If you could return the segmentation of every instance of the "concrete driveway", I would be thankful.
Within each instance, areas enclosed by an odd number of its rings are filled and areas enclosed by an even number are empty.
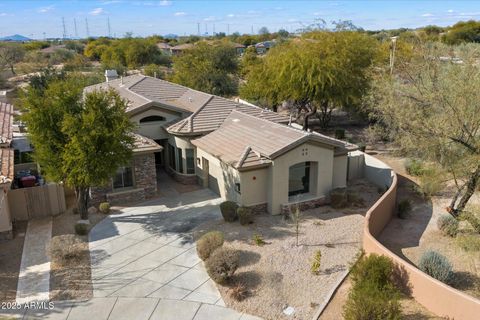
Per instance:
[[[93,299],[82,302],[66,302],[56,303],[54,311],[27,310],[24,319],[67,319],[71,320],[86,319],[90,320],[123,319],[148,320],[171,320],[259,319],[235,311],[226,307],[216,287],[206,272],[202,261],[197,257],[195,245],[192,240],[191,229],[208,219],[217,219],[221,217],[218,205],[222,200],[215,194],[206,188],[197,191],[160,198],[122,209],[119,214],[112,214],[94,227],[89,234],[92,269]]]

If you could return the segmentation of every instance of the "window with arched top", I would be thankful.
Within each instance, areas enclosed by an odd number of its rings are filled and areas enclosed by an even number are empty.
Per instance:
[[[161,121],[165,121],[166,119],[165,117],[156,115],[150,115],[152,116],[148,116],[141,119],[140,120],[139,122],[142,123],[156,122]]]

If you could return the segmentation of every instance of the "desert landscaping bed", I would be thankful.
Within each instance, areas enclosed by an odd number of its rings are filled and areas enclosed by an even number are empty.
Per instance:
[[[240,301],[233,299],[228,286],[218,286],[227,306],[239,311],[269,319],[309,319],[314,315],[318,307],[341,278],[358,255],[361,248],[361,238],[364,222],[364,215],[369,207],[379,198],[377,187],[363,180],[358,180],[349,187],[349,192],[353,192],[363,199],[363,206],[343,209],[336,209],[326,206],[302,212],[300,218],[298,247],[296,241],[295,223],[280,216],[273,216],[266,214],[255,216],[255,222],[244,227],[237,222],[229,223],[219,220],[204,223],[195,229],[196,238],[207,231],[218,230],[225,234],[225,247],[233,248],[240,251],[240,266],[230,283],[243,284],[247,290],[247,297]],[[321,250],[321,265],[319,275],[314,275],[310,270],[314,253]],[[253,241],[255,234],[263,239],[266,244],[259,246]],[[282,312],[288,307],[292,307],[295,311],[289,317]]]
[[[405,159],[386,155],[376,155],[380,159],[389,165],[400,175],[399,186],[397,196],[399,200],[408,199],[412,202],[412,209],[405,219],[394,218],[387,226],[379,237],[380,241],[398,255],[415,265],[418,264],[423,253],[428,250],[435,250],[448,258],[453,267],[453,275],[448,284],[475,297],[480,298],[480,254],[478,250],[466,251],[459,246],[458,239],[444,235],[437,227],[437,221],[439,217],[445,214],[453,193],[453,186],[449,185],[437,195],[433,196],[429,199],[425,199],[413,190],[416,184],[416,178],[407,174],[405,170]],[[461,222],[459,235],[469,235],[475,237],[479,237],[466,222]],[[469,203],[480,205],[480,195],[478,190]]]
[[[61,263],[59,259],[53,258],[51,263],[50,280],[50,300],[62,300],[87,299],[92,297],[92,292],[90,256],[88,245],[88,235],[83,236],[77,236],[84,241],[78,249],[80,253],[74,258],[70,259],[66,262]],[[75,234],[75,224],[81,217],[77,214],[73,214],[71,208],[64,213],[52,218],[52,237],[71,234]],[[90,227],[94,226],[103,219],[106,215],[98,212],[89,214]]]
[[[19,273],[20,267],[27,224],[26,222],[17,222],[14,227],[14,238],[11,240],[0,240],[0,302],[10,302],[15,301]]]

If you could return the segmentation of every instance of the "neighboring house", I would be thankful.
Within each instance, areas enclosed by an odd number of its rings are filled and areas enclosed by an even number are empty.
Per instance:
[[[347,172],[347,153],[356,146],[317,133],[305,132],[287,125],[290,118],[274,112],[198,91],[162,80],[140,75],[134,75],[88,87],[86,91],[112,88],[129,101],[127,112],[133,122],[137,124],[137,136],[150,144],[141,151],[135,150],[132,164],[120,170],[110,185],[105,188],[92,188],[92,196],[96,202],[105,199],[118,202],[128,199],[146,198],[156,193],[156,170],[164,170],[182,184],[200,184],[211,189],[222,197],[259,210],[265,210],[273,214],[279,214],[293,204],[318,205],[327,201],[328,194],[333,188],[346,186]],[[158,181],[158,189],[162,189],[162,182]]]
[[[190,43],[187,43],[179,45],[172,47],[171,48],[171,54],[174,55],[178,55],[182,54],[185,50],[189,50],[193,48],[194,46],[195,45]]]
[[[13,107],[12,105],[0,102],[0,183],[0,239],[8,239],[12,238],[12,221],[10,212],[10,208],[8,200],[8,192],[10,191],[14,176],[14,151],[11,145],[13,138]]]
[[[160,42],[156,44],[158,45],[157,46],[162,53],[166,55],[171,55],[172,53],[171,48],[172,48],[168,43]]]
[[[236,51],[237,56],[238,55],[242,55],[245,51],[246,50],[246,46],[242,44],[236,43],[233,44],[233,45]]]
[[[257,54],[266,54],[272,47],[276,45],[276,42],[274,41],[265,41],[263,42],[262,42],[255,44],[255,48],[257,52]]]

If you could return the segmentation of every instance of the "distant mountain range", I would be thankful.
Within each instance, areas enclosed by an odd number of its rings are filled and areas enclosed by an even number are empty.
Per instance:
[[[13,35],[4,37],[0,37],[0,41],[6,41],[19,42],[32,41],[32,39],[26,37],[18,34]]]

